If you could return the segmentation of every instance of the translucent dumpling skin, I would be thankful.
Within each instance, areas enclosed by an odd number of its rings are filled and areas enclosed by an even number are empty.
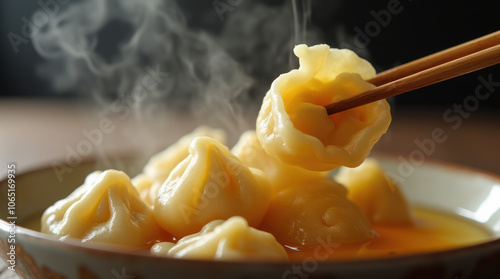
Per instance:
[[[372,158],[368,158],[358,168],[341,168],[335,179],[344,185],[348,188],[348,198],[354,202],[374,223],[396,224],[411,224],[411,212],[405,199],[398,187],[391,178],[384,173],[384,171],[376,160]]]
[[[108,170],[104,172],[95,172],[89,175],[83,185],[78,188],[66,198],[57,202],[46,210],[42,217],[42,232],[58,236],[61,240],[69,237],[79,239],[83,242],[96,242],[118,244],[126,246],[143,247],[153,240],[160,234],[161,230],[155,220],[152,210],[141,200],[137,191],[132,185],[130,179],[125,173],[114,170]]]
[[[205,136],[212,137],[223,143],[226,141],[226,135],[224,131],[210,128],[206,126],[200,126],[190,133],[182,137],[178,141],[159,153],[151,157],[151,158],[145,166],[144,171],[133,179],[133,184],[139,192],[141,197],[148,205],[153,206],[158,190],[167,178],[172,170],[182,161],[189,156],[188,148],[193,139],[199,136]]]
[[[225,144],[226,135],[222,130],[212,129],[205,126],[200,126],[189,134],[186,135],[181,138],[175,143],[163,151],[153,156],[149,161],[144,168],[144,173],[153,179],[162,182],[166,180],[173,169],[189,155],[188,148],[193,139],[199,136],[205,136],[212,137]]]
[[[233,148],[231,152],[237,156],[246,166],[259,169],[263,171],[269,179],[273,192],[277,191],[282,188],[300,181],[305,182],[325,178],[328,174],[328,172],[320,172],[310,171],[294,165],[287,164],[270,155],[265,152],[260,143],[255,132],[256,131],[246,131],[241,136],[237,144]]]
[[[198,259],[235,260],[287,260],[288,258],[286,251],[276,240],[271,234],[250,227],[244,218],[238,216],[229,218],[227,221],[219,220],[215,220],[204,226],[200,232],[187,236],[181,239],[175,244],[166,242],[155,244],[151,249],[152,253],[159,256],[170,257]]]
[[[144,173],[143,173],[136,176],[132,179],[132,183],[133,185],[137,190],[138,191],[141,198],[145,203],[152,207],[154,203],[154,200],[156,195],[152,193],[156,193],[158,188],[161,183],[156,181]]]
[[[266,217],[259,228],[274,235],[281,244],[296,247],[313,247],[323,242],[346,243],[354,243],[369,240],[374,234],[368,219],[361,210],[346,197],[346,191],[344,187],[330,179],[325,179],[308,185],[298,184],[281,190],[271,201]]]
[[[189,148],[190,155],[175,168],[169,177],[161,187],[158,192],[154,208],[155,216],[162,227],[176,237],[182,237],[199,231],[208,222],[219,219],[224,220],[236,215],[244,217],[250,225],[255,227],[259,225],[267,209],[270,196],[270,191],[268,183],[263,173],[255,169],[249,169],[237,158],[229,152],[228,148],[213,138],[205,137],[198,137],[193,140]]]
[[[365,81],[375,76],[375,71],[368,61],[360,58],[352,51],[345,49],[331,49],[326,45],[318,45],[310,47],[299,45],[293,49],[300,62],[300,68],[281,75],[273,82],[265,97],[257,119],[257,135],[265,151],[283,162],[316,171],[326,171],[342,166],[354,167],[360,165],[369,154],[373,146],[386,131],[391,121],[390,108],[385,100],[379,101],[329,116],[324,106],[360,93],[375,87]]]

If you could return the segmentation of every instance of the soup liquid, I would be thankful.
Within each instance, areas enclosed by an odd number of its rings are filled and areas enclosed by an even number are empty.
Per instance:
[[[327,239],[321,240],[322,245],[315,247],[298,249],[293,247],[288,247],[287,251],[291,260],[300,260],[309,257],[328,260],[375,258],[394,257],[400,255],[412,254],[444,250],[473,245],[493,239],[494,235],[479,224],[459,216],[423,208],[416,208],[413,210],[414,224],[410,225],[395,226],[376,224],[371,225],[378,235],[367,242],[354,244],[336,244]]]
[[[321,245],[309,248],[285,247],[291,260],[300,260],[310,257],[322,260],[339,260],[392,257],[403,255],[445,250],[477,244],[494,238],[493,234],[479,224],[459,216],[423,208],[413,208],[414,224],[403,226],[396,226],[376,224],[371,224],[378,236],[366,242],[354,244],[337,244],[327,238],[320,241]],[[22,226],[39,231],[40,227],[40,217],[24,221]],[[161,239],[161,241],[176,241],[173,239]],[[144,252],[149,253],[149,246]]]

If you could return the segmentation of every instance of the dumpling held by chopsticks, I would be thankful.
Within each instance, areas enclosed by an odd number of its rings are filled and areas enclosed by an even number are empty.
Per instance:
[[[373,146],[386,131],[391,121],[390,108],[387,101],[383,100],[329,116],[324,106],[360,93],[375,86],[365,81],[375,76],[375,71],[369,62],[360,58],[352,51],[345,49],[331,49],[326,45],[318,45],[310,47],[299,45],[294,50],[300,61],[300,68],[281,75],[274,82],[265,97],[257,121],[257,136],[266,152],[286,163],[317,171],[331,170],[341,166],[355,167],[361,164],[370,152]]]

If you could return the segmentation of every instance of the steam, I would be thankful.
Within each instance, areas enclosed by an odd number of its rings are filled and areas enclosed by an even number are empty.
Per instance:
[[[133,93],[132,89],[139,85],[146,74],[146,67],[158,68],[163,72],[168,72],[172,80],[153,90],[151,97],[168,97],[174,92],[180,92],[185,99],[197,94],[210,93],[206,87],[211,81],[211,75],[219,74],[221,67],[229,67],[233,80],[227,80],[225,90],[235,91],[235,95],[251,82],[250,78],[241,71],[237,64],[220,49],[216,45],[214,40],[204,33],[196,33],[188,29],[185,20],[175,2],[126,0],[87,0],[74,3],[52,20],[48,26],[34,35],[33,43],[38,53],[50,61],[44,71],[57,91],[79,91],[83,93],[92,93],[94,98],[101,101],[106,98],[123,98]],[[100,32],[110,25],[120,26],[115,32],[119,32],[126,37],[120,42],[110,42],[116,44],[115,53],[111,53],[105,57],[98,51],[104,47],[99,44],[106,41]],[[227,97],[226,92],[218,93]]]
[[[149,123],[131,127],[123,132],[125,136],[140,141],[155,137],[155,132],[151,120],[145,113],[152,106],[160,105],[167,111],[189,111],[194,120],[192,125],[206,124],[232,131],[233,141],[242,131],[254,128],[254,120],[262,99],[273,79],[295,67],[296,59],[291,59],[293,45],[300,43],[319,43],[316,32],[306,32],[310,11],[310,1],[286,1],[280,6],[268,6],[252,1],[244,1],[225,16],[223,22],[210,23],[223,25],[217,30],[195,29],[191,27],[183,11],[175,0],[73,0],[56,14],[47,25],[33,34],[33,43],[36,51],[48,61],[39,68],[39,73],[50,81],[55,91],[63,93],[70,91],[89,96],[101,106],[104,114],[113,113],[113,109],[125,104],[135,118]],[[162,129],[175,129],[176,116],[161,118]],[[218,20],[215,10],[206,10],[209,15],[204,17]]]

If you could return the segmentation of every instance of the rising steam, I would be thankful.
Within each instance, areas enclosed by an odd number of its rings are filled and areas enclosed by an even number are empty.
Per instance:
[[[285,6],[272,7],[251,3],[243,3],[227,16],[221,32],[215,33],[205,30],[191,30],[182,12],[175,1],[142,0],[87,0],[71,3],[51,20],[49,24],[33,35],[33,42],[37,52],[49,61],[41,71],[51,82],[57,92],[75,91],[91,95],[100,102],[117,98],[127,98],[141,84],[150,67],[169,74],[168,82],[163,82],[153,89],[142,102],[149,102],[160,99],[175,106],[184,105],[195,107],[199,115],[201,111],[217,111],[233,119],[238,119],[239,103],[246,100],[249,90],[256,80],[267,83],[289,68],[289,56],[291,48],[297,41],[297,27],[292,24],[292,9],[288,1]],[[117,41],[107,41],[105,31],[113,27]]]
[[[72,0],[54,16],[48,24],[33,34],[33,43],[37,52],[48,61],[40,69],[40,73],[51,82],[54,90],[58,92],[75,92],[89,96],[98,102],[105,111],[113,111],[117,101],[127,105],[139,118],[148,106],[161,104],[169,110],[188,111],[197,121],[196,126],[201,123],[224,128],[237,136],[244,130],[254,128],[255,113],[271,83],[278,75],[295,67],[296,59],[290,59],[293,45],[304,42],[317,43],[313,32],[305,33],[307,19],[310,15],[310,1],[286,1],[281,6],[267,6],[254,1],[241,1],[226,14],[223,21],[218,19],[215,8],[209,6],[202,17],[193,19],[200,21],[213,19],[209,25],[220,25],[212,30],[192,27],[179,3],[173,0]],[[128,131],[128,137],[148,136],[155,131],[135,131],[136,127]],[[165,119],[161,120],[166,123],[175,122]],[[165,129],[177,129],[164,126]]]

